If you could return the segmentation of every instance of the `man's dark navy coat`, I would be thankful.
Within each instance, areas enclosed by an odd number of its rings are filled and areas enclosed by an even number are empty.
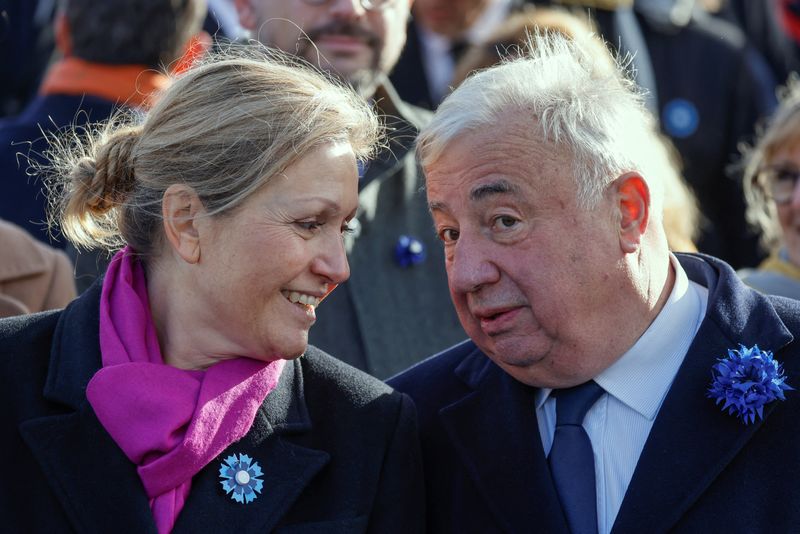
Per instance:
[[[778,297],[766,297],[744,286],[727,265],[708,256],[678,255],[690,279],[709,289],[707,314],[657,416],[614,524],[612,533],[714,532],[737,533],[800,532],[800,344],[800,302]],[[523,386],[490,361],[472,342],[465,342],[420,364],[389,381],[392,386],[411,395],[418,407],[426,481],[429,532],[477,533],[510,532],[568,533],[567,527],[551,479],[538,430],[534,400],[535,388]],[[771,350],[783,365],[790,384],[799,390],[787,392],[787,401],[767,405],[763,421],[748,425],[728,414],[706,396],[715,362],[740,344]]]
[[[351,532],[402,533],[422,531],[422,480],[415,418],[411,401],[376,380],[311,347],[303,358],[287,362],[278,385],[266,398],[249,433],[226,450],[193,478],[191,492],[174,528],[173,533]],[[98,312],[100,285],[96,284],[62,312],[51,312],[0,321],[0,424],[0,455],[5,461],[0,479],[1,532],[7,533],[156,533],[146,494],[135,468],[101,425],[85,396],[86,384],[100,366]],[[219,475],[221,460],[233,453],[245,453],[258,461],[264,472],[264,488],[257,500],[245,505],[234,502],[221,487]]]

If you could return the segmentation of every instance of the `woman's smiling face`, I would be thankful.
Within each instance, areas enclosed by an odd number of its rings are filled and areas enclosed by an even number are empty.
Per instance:
[[[358,201],[358,178],[355,157],[349,143],[327,143],[318,147],[253,194],[230,214],[207,219],[206,237],[201,243],[201,271],[197,290],[203,292],[207,318],[218,335],[226,338],[223,345],[239,351],[238,355],[263,360],[272,360],[298,357],[306,350],[309,329],[315,321],[315,308],[326,295],[350,276],[342,236],[349,221],[355,214]]]

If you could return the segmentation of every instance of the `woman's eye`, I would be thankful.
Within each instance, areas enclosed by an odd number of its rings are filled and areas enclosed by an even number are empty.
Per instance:
[[[350,235],[355,233],[356,229],[355,225],[352,221],[348,221],[342,226],[341,231],[342,235]]]
[[[298,221],[296,224],[303,229],[312,232],[318,230],[325,224],[318,221]]]

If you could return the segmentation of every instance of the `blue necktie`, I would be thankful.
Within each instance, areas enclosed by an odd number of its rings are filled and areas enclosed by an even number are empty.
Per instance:
[[[570,529],[573,534],[597,534],[596,490],[593,449],[588,435],[581,424],[587,412],[603,393],[603,389],[593,381],[575,387],[553,391],[552,395],[556,397],[556,425],[554,437],[549,457],[549,461],[552,477]]]

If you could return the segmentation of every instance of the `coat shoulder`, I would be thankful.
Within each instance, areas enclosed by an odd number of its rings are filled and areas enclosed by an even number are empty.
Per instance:
[[[768,299],[781,319],[790,331],[795,335],[800,334],[800,301],[791,298],[774,295],[766,295]]]
[[[29,352],[37,347],[46,347],[48,353],[56,325],[61,314],[61,310],[56,310],[10,317],[0,319],[0,361],[4,362],[5,360],[23,352]]]
[[[478,350],[475,344],[470,340],[466,340],[443,351],[431,356],[389,379],[387,383],[391,386],[401,391],[413,392],[421,388],[427,388],[455,377],[454,373],[456,369],[466,357]]]
[[[301,361],[306,393],[312,392],[316,394],[323,394],[333,399],[339,399],[355,406],[365,406],[375,402],[395,404],[399,401],[399,395],[383,382],[343,362],[323,351],[313,346],[309,346]]]

